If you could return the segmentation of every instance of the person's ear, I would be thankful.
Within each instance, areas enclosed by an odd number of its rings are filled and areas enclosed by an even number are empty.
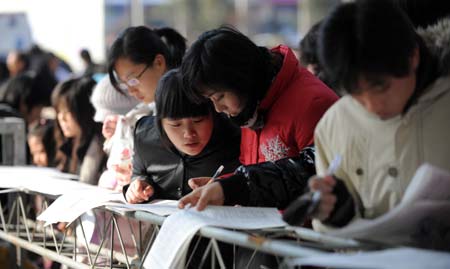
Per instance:
[[[167,67],[165,57],[161,54],[157,54],[153,62],[153,68],[155,68],[166,71]]]
[[[417,69],[419,65],[420,61],[420,52],[418,47],[417,46],[414,50],[410,60],[411,64],[411,69],[415,72]]]

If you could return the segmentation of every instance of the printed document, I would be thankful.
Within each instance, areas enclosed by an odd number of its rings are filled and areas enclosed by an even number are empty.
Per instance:
[[[450,268],[450,253],[444,252],[432,251],[413,248],[398,248],[380,251],[365,252],[350,254],[332,254],[320,255],[309,257],[292,259],[286,263],[291,267],[304,265],[305,266],[312,266],[338,268],[361,269],[397,269],[401,268],[408,269],[446,269]]]
[[[349,238],[362,239],[396,244],[409,243],[412,237],[417,236],[422,226],[437,223],[450,227],[450,173],[446,171],[428,164],[420,166],[408,187],[400,204],[385,214],[375,219],[358,219],[345,227],[327,232],[331,235]]]
[[[284,226],[286,225],[282,220],[280,214],[276,208],[240,207],[218,206],[209,206],[204,210],[200,212],[193,208],[182,210],[168,217],[163,224],[159,233],[149,253],[144,262],[144,268],[182,268],[185,260],[190,241],[198,231],[201,228],[205,226],[214,226],[235,229],[258,229]]]

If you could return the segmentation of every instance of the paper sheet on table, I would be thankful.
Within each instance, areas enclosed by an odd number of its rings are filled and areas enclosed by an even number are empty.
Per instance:
[[[112,206],[116,209],[123,211],[143,211],[152,213],[158,215],[163,216],[167,216],[179,211],[178,206],[178,200],[156,200],[152,202],[144,204],[128,204],[130,203],[122,204],[112,203],[107,205]]]
[[[393,249],[381,251],[365,252],[353,254],[334,254],[320,255],[303,258],[299,258],[288,261],[288,265],[292,267],[301,265],[337,268],[375,269],[421,269],[425,268],[430,269],[446,269],[450,268],[450,253],[424,250],[412,248],[400,248],[396,249]]]
[[[407,243],[411,241],[411,237],[416,233],[425,222],[438,222],[442,225],[448,225],[450,228],[450,173],[446,171],[427,164],[420,166],[407,189],[403,198],[400,204],[387,213],[375,219],[358,219],[345,227],[327,232],[330,235],[352,238],[365,239],[389,243]]]
[[[199,212],[193,208],[186,210],[182,210],[168,217],[163,224],[159,233],[149,253],[144,262],[144,268],[178,268],[183,266],[190,241],[200,228],[206,226],[214,226],[237,229],[258,229],[285,226],[277,209],[273,208],[239,207],[213,206],[209,206],[203,211]]]
[[[60,222],[66,222],[70,223],[87,211],[108,203],[111,201],[122,201],[124,202],[122,193],[118,193],[98,188],[94,190],[85,190],[78,192],[69,193],[61,196],[52,203],[42,214],[37,217],[37,220],[46,221],[45,225]]]
[[[93,186],[69,179],[77,179],[78,175],[63,173],[53,168],[49,168],[29,166],[0,166],[0,188],[26,190],[33,191],[44,194],[59,195],[78,190],[89,189],[94,189],[96,186]]]

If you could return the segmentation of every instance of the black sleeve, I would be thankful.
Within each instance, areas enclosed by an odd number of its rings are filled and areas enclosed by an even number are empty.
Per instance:
[[[154,195],[148,200],[150,201],[158,198],[161,188],[151,179],[146,170],[146,160],[141,156],[145,155],[143,151],[148,150],[144,142],[146,135],[150,129],[154,128],[154,116],[145,116],[138,120],[135,127],[134,134],[134,152],[132,164],[132,172],[131,181],[138,180],[144,180],[152,186],[154,190]],[[130,184],[123,186],[123,194],[126,200],[125,194]]]
[[[231,177],[219,181],[223,189],[225,198],[225,204],[230,205],[238,204],[248,206],[276,207],[279,209],[285,209],[290,203],[307,190],[307,182],[309,178],[315,174],[314,155],[314,151],[312,147],[308,147],[301,151],[298,157],[285,158],[274,162],[266,162],[254,165],[244,166],[240,166]]]

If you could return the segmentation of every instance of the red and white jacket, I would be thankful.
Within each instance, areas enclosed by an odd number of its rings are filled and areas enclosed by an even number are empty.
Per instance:
[[[284,58],[282,67],[273,82],[265,97],[261,102],[258,108],[258,113],[264,113],[264,126],[256,131],[249,128],[242,128],[241,149],[240,161],[243,166],[268,161],[273,161],[298,155],[301,149],[314,143],[314,129],[324,113],[338,98],[336,94],[317,78],[304,68],[300,66],[298,61],[293,52],[288,47],[281,45],[270,51],[282,54]]]

